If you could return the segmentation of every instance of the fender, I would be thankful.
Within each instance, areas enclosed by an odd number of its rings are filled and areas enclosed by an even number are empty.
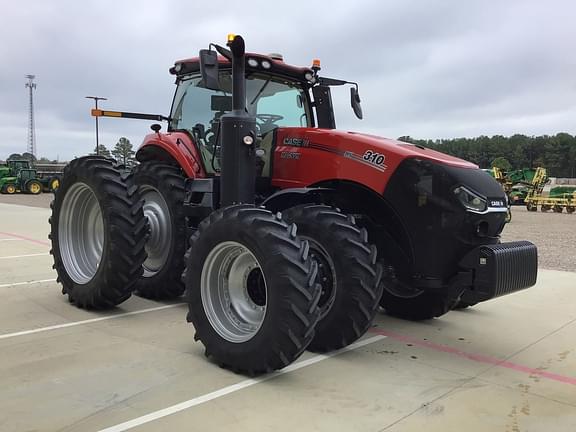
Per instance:
[[[261,204],[269,210],[273,212],[281,211],[285,209],[299,204],[312,203],[326,203],[326,198],[336,191],[334,189],[321,187],[315,188],[290,188],[281,190],[266,198]]]
[[[149,160],[158,160],[178,164],[189,178],[206,178],[206,173],[200,155],[189,136],[185,133],[181,132],[171,132],[167,133],[155,133],[147,135],[136,154],[136,159],[141,162]]]

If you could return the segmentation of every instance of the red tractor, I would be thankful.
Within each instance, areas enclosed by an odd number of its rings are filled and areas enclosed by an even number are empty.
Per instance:
[[[336,130],[330,87],[350,84],[352,108],[359,118],[363,117],[356,83],[322,77],[318,61],[310,68],[287,65],[279,55],[245,54],[244,40],[230,35],[227,48],[212,44],[195,58],[179,61],[170,69],[177,85],[170,116],[95,110],[92,115],[168,121],[167,133],[156,123],[136,154],[139,163],[131,172],[122,174],[110,159],[88,156],[70,162],[54,201],[51,222],[52,253],[63,291],[76,306],[90,309],[114,307],[135,293],[151,299],[167,299],[186,294],[190,320],[209,357],[220,365],[242,373],[255,374],[282,368],[296,359],[306,349],[322,352],[343,348],[366,333],[380,305],[388,314],[417,321],[441,316],[459,304],[471,304],[530,287],[537,281],[537,250],[530,242],[501,243],[498,238],[505,224],[507,202],[501,186],[471,163],[418,146],[366,134]]]

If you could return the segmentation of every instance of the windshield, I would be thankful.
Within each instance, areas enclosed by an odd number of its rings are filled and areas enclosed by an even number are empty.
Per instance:
[[[171,117],[170,126],[172,130],[186,130],[191,134],[198,146],[203,158],[206,169],[212,173],[219,170],[218,163],[219,150],[217,146],[220,118],[224,114],[230,111],[232,106],[231,93],[231,75],[229,71],[221,72],[220,79],[222,90],[216,91],[201,87],[201,76],[194,76],[180,82],[175,97]],[[252,115],[256,116],[257,132],[259,139],[278,127],[305,127],[310,126],[309,113],[307,112],[306,93],[297,83],[263,75],[248,76],[246,82],[247,110]]]

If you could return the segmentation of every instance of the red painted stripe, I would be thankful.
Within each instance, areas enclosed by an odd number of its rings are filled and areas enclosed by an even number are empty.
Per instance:
[[[16,234],[4,232],[0,232],[0,235],[8,236],[14,238],[16,238],[34,243],[46,246],[50,246],[49,242],[42,241],[34,239],[24,236]]]
[[[376,328],[372,328],[370,332],[383,335],[389,338],[414,345],[428,348],[437,351],[452,354],[473,361],[505,368],[535,376],[540,376],[552,380],[567,384],[576,385],[576,378],[557,374],[538,369],[525,366],[488,356],[466,352],[446,345],[434,343],[429,341],[419,340],[411,337],[398,334],[389,331]]]

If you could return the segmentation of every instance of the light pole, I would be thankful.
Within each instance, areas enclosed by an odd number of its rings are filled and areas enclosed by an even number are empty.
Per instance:
[[[35,82],[34,84],[35,75],[25,75],[28,81],[24,86],[29,89],[29,104],[28,139],[28,144],[27,151],[34,156],[36,156],[36,141],[35,128],[34,115],[33,92],[37,86]]]
[[[99,155],[99,141],[98,120],[98,116],[95,116],[96,134],[96,155]],[[98,109],[98,101],[101,100],[107,100],[107,98],[102,97],[90,96],[86,96],[86,98],[95,100],[95,109]]]

